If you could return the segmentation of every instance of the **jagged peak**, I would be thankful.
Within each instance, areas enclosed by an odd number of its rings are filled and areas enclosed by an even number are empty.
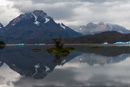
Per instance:
[[[93,22],[90,22],[86,25],[89,26],[90,26],[94,24]]]
[[[105,25],[105,23],[101,21],[101,22],[96,23],[94,22],[90,22],[85,26],[89,26],[92,25],[90,26],[95,25]]]
[[[38,27],[40,24],[39,20],[45,20],[45,22],[48,22],[51,18],[51,17],[46,15],[48,14],[41,10],[35,10],[32,12],[21,14],[17,17],[11,21],[9,26],[13,26],[17,24],[19,22],[24,19],[27,19],[34,18],[34,25],[35,23]]]
[[[33,13],[34,14],[37,16],[46,17],[47,15],[48,14],[41,10],[34,10]]]
[[[104,22],[100,21],[102,22],[99,22],[99,25],[105,25]]]
[[[130,30],[129,30],[122,26],[115,24],[107,23],[100,21],[102,22],[95,22],[97,23],[93,22],[89,22],[87,25],[83,26],[85,25],[79,26],[80,27],[76,30],[79,32],[85,35],[90,35],[100,33],[106,31],[116,31],[121,33],[126,34],[130,33]]]
[[[44,18],[49,16],[46,15],[48,14],[41,10],[35,10],[32,12],[21,14],[20,15],[18,18],[27,18],[25,19],[29,18],[36,17],[38,18],[39,17]]]

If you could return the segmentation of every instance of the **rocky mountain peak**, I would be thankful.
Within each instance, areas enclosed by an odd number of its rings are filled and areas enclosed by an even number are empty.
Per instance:
[[[105,25],[104,22],[99,22],[99,25]]]
[[[47,15],[44,11],[40,10],[35,10],[35,11],[28,13],[21,14],[18,18],[23,18],[28,19],[29,18],[33,18],[34,16],[38,18],[38,17],[42,17],[43,18],[47,17]]]
[[[93,26],[95,24],[92,22],[90,22],[86,25],[89,26]]]
[[[32,12],[34,13],[33,14],[38,17],[47,17],[47,13],[43,12],[45,11],[40,10],[36,10]]]
[[[6,30],[7,30],[12,27],[13,27],[18,23],[22,21],[26,21],[27,23],[26,19],[27,20],[29,21],[29,19],[31,24],[31,22],[37,26],[40,26],[42,22],[43,23],[48,23],[52,18],[49,16],[46,15],[48,14],[41,10],[35,10],[35,11],[27,13],[21,14],[10,22],[8,26],[7,24]]]
[[[83,25],[78,27],[76,30],[77,31],[83,34],[84,35],[90,35],[97,34],[102,32],[111,31],[115,31],[119,32],[123,34],[127,34],[130,33],[130,30],[129,30],[122,26],[115,24],[111,24],[102,22],[96,23],[90,22],[86,25]]]

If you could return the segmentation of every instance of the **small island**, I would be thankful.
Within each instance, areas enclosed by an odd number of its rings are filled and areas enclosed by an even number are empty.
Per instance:
[[[70,52],[68,52],[75,49],[72,47],[64,47],[64,44],[60,41],[63,39],[59,38],[57,39],[53,39],[53,40],[55,44],[55,48],[51,48],[47,49],[48,52],[52,54],[63,56],[67,56]]]

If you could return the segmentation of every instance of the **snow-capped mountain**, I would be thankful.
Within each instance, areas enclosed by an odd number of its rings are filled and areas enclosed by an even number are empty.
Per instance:
[[[0,29],[4,28],[4,27],[0,22]]]
[[[7,30],[15,26],[16,26],[16,24],[22,23],[23,25],[23,21],[24,22],[28,23],[26,22],[32,22],[30,24],[34,23],[32,24],[38,26],[39,26],[43,24],[44,23],[46,23],[50,21],[51,20],[53,20],[51,17],[47,16],[47,14],[41,10],[35,10],[34,12],[30,13],[21,14],[21,15],[14,19],[7,25],[5,29]]]
[[[81,34],[73,30],[61,23],[56,23],[53,19],[53,18],[47,15],[44,11],[40,10],[35,10],[35,11],[28,13],[22,14],[11,21],[4,29],[5,30],[3,36],[4,38],[5,36],[5,42],[10,43],[15,43],[19,42],[32,43],[37,42],[35,43],[43,42],[43,38],[44,40],[48,38],[67,37],[76,37],[81,36]]]
[[[91,35],[103,32],[108,31],[116,31],[121,33],[126,34],[130,33],[130,30],[128,30],[124,27],[119,25],[113,24],[111,24],[107,23],[109,24],[105,24],[102,22],[98,23],[98,24],[91,22],[90,21],[87,25],[83,25],[77,28],[76,31],[77,31],[83,34],[84,35]]]

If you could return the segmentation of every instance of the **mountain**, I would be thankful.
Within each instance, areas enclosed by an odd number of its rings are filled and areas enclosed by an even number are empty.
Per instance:
[[[4,27],[0,22],[0,29],[3,29]]]
[[[125,42],[130,41],[130,34],[124,34],[114,31],[107,31],[99,34],[91,35],[87,35],[75,38],[69,38],[71,39],[67,38],[69,39],[64,39],[64,43],[70,43],[79,44],[94,43],[102,43],[106,42],[110,43],[121,42]]]
[[[17,43],[21,42],[28,43],[42,43],[48,39],[49,38],[66,37],[76,37],[81,36],[81,34],[77,32],[76,32],[68,27],[62,23],[56,23],[53,19],[53,18],[47,15],[44,11],[40,10],[36,10],[30,13],[28,13],[22,14],[14,19],[5,27],[1,37],[0,40],[2,40],[6,42],[7,43]]]
[[[108,31],[115,31],[119,32],[123,34],[127,34],[130,33],[130,30],[127,30],[126,28],[119,25],[113,24],[105,24],[102,22],[101,22],[97,24],[91,22],[86,25],[83,25],[77,28],[76,31],[77,31],[83,34],[84,35],[91,35],[103,32]]]

